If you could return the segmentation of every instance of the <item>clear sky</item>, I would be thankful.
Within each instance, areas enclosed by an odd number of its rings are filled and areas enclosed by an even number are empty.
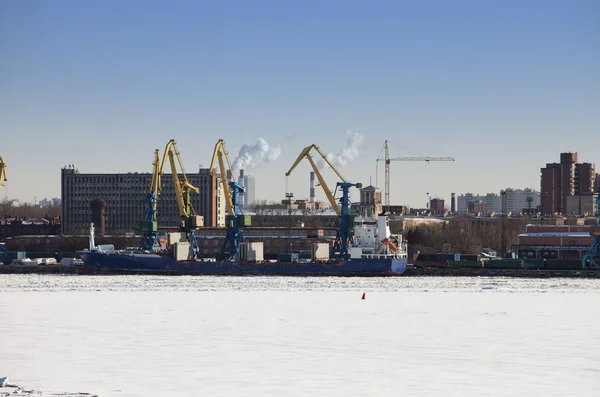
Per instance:
[[[333,155],[341,154],[339,170],[348,181],[376,184],[375,165],[385,140],[389,140],[391,156],[453,156],[455,163],[391,163],[391,203],[424,207],[427,193],[449,199],[451,194],[497,192],[505,187],[539,189],[539,169],[547,162],[558,161],[560,151],[578,151],[581,160],[600,164],[600,0],[573,0],[305,1],[65,1],[1,0],[0,5],[0,154],[8,164],[8,181],[0,195],[25,201],[60,196],[60,168],[74,163],[81,172],[150,172],[154,148],[163,148],[169,138],[176,138],[188,173],[209,165],[215,142],[223,137],[233,161],[244,144],[248,150],[261,146],[269,155],[246,160],[246,173],[256,176],[257,197],[272,200],[284,199],[286,189],[300,199],[309,195],[309,162],[302,162],[287,180],[284,175],[304,146],[314,143]],[[323,170],[330,186],[337,180],[331,170]],[[345,152],[347,136],[359,143]],[[379,166],[379,185],[383,186],[383,165]]]

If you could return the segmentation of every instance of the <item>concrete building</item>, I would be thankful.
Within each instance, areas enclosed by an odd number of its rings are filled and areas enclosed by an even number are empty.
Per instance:
[[[136,232],[139,221],[144,219],[148,205],[142,201],[149,191],[152,177],[151,173],[84,174],[72,166],[61,169],[62,232],[66,234],[86,233],[92,220],[92,201],[101,200],[105,202],[105,223],[106,233]],[[189,182],[200,189],[199,194],[192,194],[192,206],[196,213],[204,216],[205,226],[218,226],[219,220],[217,209],[223,199],[222,190],[217,189],[216,173],[211,176],[208,169],[201,169],[196,173],[187,174]],[[171,173],[164,173],[161,180],[162,187],[157,206],[159,226],[179,226],[179,213]]]
[[[520,189],[507,188],[501,191],[500,194],[492,193],[488,193],[484,195],[477,195],[472,193],[468,193],[457,196],[457,212],[462,213],[481,213],[488,214],[505,211],[515,213],[513,214],[526,213],[530,209],[535,210],[540,204],[540,193],[528,188]],[[486,209],[482,208],[482,203]]]
[[[488,193],[485,195],[480,195],[471,193],[462,194],[457,197],[457,213],[468,213],[475,203],[481,202],[485,205],[486,211],[478,211],[487,213],[498,212],[501,210],[501,199],[499,195],[494,193]]]
[[[540,204],[540,193],[528,188],[524,189],[518,189],[508,188],[501,191],[500,197],[501,201],[501,207],[499,211],[510,212],[514,214],[531,212],[530,209],[535,210]]]

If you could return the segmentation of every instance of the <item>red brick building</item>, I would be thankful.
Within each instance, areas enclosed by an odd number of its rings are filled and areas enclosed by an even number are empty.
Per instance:
[[[578,157],[577,153],[560,153],[560,163],[548,163],[545,167],[541,169],[541,200],[542,214],[549,215],[556,213],[565,214],[569,213],[568,197],[573,196],[588,195],[594,192],[597,175],[595,171],[595,165],[590,163],[578,163]]]

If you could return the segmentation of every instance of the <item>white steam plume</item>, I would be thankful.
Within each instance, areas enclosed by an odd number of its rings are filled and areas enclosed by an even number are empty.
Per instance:
[[[348,130],[346,132],[346,146],[338,153],[334,155],[333,153],[327,153],[326,156],[329,162],[335,167],[340,167],[345,165],[359,156],[361,148],[364,142],[364,136],[359,133]],[[326,162],[321,158],[317,163],[318,167],[321,169],[325,168]]]
[[[278,159],[281,153],[281,146],[272,147],[262,138],[258,138],[256,144],[252,145],[246,143],[241,147],[239,152],[232,164],[233,171],[237,173],[240,169],[255,168],[267,163]]]

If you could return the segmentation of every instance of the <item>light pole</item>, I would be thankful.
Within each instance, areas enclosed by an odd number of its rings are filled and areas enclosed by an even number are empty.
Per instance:
[[[501,222],[502,220],[501,229],[501,238],[502,254],[504,258],[506,255],[506,229],[505,225],[506,209],[506,191],[502,189],[501,193],[502,217]]]
[[[292,254],[291,233],[291,221],[292,203],[293,193],[286,193],[286,199],[288,207],[288,253]]]

